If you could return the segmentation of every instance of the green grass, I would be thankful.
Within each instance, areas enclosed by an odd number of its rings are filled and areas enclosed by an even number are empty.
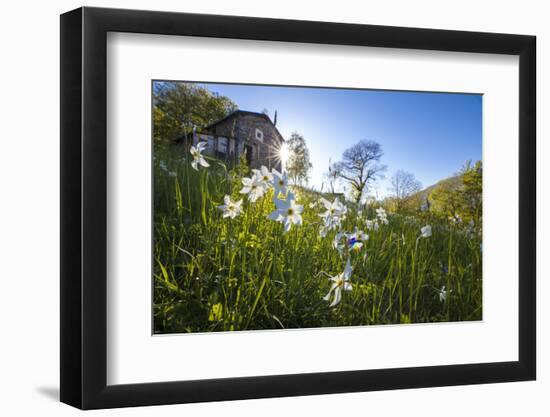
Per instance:
[[[357,227],[369,234],[369,238],[360,252],[351,254],[353,291],[343,293],[342,301],[335,307],[323,299],[332,284],[327,277],[341,273],[344,269],[348,255],[341,256],[332,246],[335,230],[322,239],[319,234],[321,208],[310,208],[309,204],[318,200],[318,194],[296,189],[299,204],[304,205],[303,224],[285,233],[282,224],[266,218],[274,209],[271,192],[252,204],[241,193],[241,176],[213,159],[209,169],[193,170],[188,161],[166,162],[167,169],[161,168],[156,159],[154,166],[154,333],[231,331],[240,330],[298,328],[480,320],[482,316],[482,258],[480,238],[431,214],[422,213],[412,216],[389,214],[389,224],[380,226],[379,231],[367,230],[366,219],[374,219],[376,205],[358,215],[351,205],[341,230],[352,232]],[[231,195],[233,201],[243,198],[243,213],[235,219],[223,218],[219,208],[225,194]],[[418,239],[421,227],[428,224],[434,229],[431,237]],[[444,285],[448,292],[444,301],[440,300],[439,291]]]

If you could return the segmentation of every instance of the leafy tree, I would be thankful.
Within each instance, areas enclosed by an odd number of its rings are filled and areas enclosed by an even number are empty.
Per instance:
[[[474,165],[469,160],[456,177],[446,179],[439,183],[430,194],[430,199],[433,204],[433,208],[436,213],[442,214],[452,219],[466,223],[472,222],[475,227],[481,229],[482,211],[482,163],[478,160]]]
[[[329,190],[333,195],[335,192],[335,184],[337,183],[338,179],[337,171],[334,168],[334,166],[331,161],[331,158],[329,158],[328,169],[328,173],[327,171],[324,175],[328,183],[329,189]]]
[[[383,154],[380,146],[376,141],[362,140],[343,152],[342,160],[333,166],[337,176],[350,183],[352,193],[357,203],[360,202],[364,194],[372,183],[382,176],[387,167],[379,162]]]
[[[482,161],[477,161],[473,166],[469,160],[462,171],[462,178],[463,186],[462,190],[463,204],[463,218],[468,221],[472,220],[479,228],[481,226],[482,210]]]
[[[397,170],[391,178],[391,185],[389,189],[392,193],[396,209],[396,210],[400,210],[415,194],[421,190],[422,184],[417,180],[413,174],[402,170]]]
[[[460,191],[462,184],[460,178],[453,177],[440,181],[437,185],[431,192],[428,199],[432,202],[432,208],[435,213],[450,217],[455,219],[460,217],[461,207],[462,203],[461,198]]]
[[[178,82],[155,82],[153,86],[153,135],[156,149],[162,148],[179,137],[192,131],[193,127],[203,127],[226,116],[237,109],[237,105],[227,97],[221,96],[195,84]]]
[[[302,184],[303,182],[307,182],[309,172],[312,167],[310,160],[310,154],[306,144],[305,138],[297,132],[293,132],[290,138],[287,140],[286,145],[288,149],[288,158],[286,164],[286,171],[295,184]]]

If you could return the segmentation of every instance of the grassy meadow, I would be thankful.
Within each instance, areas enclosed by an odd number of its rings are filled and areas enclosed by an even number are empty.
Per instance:
[[[480,233],[465,222],[453,221],[430,210],[396,211],[382,202],[373,201],[362,206],[340,199],[336,217],[332,218],[325,202],[334,203],[336,196],[323,194],[287,184],[287,195],[267,183],[255,201],[251,201],[251,193],[243,193],[243,179],[254,175],[244,164],[230,169],[221,162],[205,156],[208,167],[196,163],[202,156],[188,154],[177,160],[156,155],[154,161],[154,192],[153,309],[155,333],[178,333],[442,322],[477,320],[482,319],[482,257]],[[272,215],[278,206],[281,214]],[[294,206],[287,204],[291,198]]]

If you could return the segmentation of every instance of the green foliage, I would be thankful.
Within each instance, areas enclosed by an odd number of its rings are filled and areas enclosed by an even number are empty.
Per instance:
[[[281,224],[266,218],[274,208],[271,190],[253,204],[240,194],[241,178],[249,173],[244,160],[229,172],[219,161],[209,159],[211,168],[195,171],[188,160],[162,160],[157,156],[154,162],[154,307],[154,333],[229,331],[251,329],[271,329],[480,320],[482,316],[482,259],[480,249],[480,236],[459,225],[450,225],[446,218],[430,211],[408,216],[398,213],[389,216],[389,224],[380,224],[378,230],[367,230],[367,219],[376,218],[375,206],[370,206],[359,213],[355,204],[349,204],[348,216],[343,220],[342,230],[353,231],[356,227],[370,234],[361,251],[350,255],[354,270],[351,279],[353,290],[343,294],[342,302],[332,309],[324,299],[332,283],[326,278],[343,272],[347,256],[342,256],[332,247],[336,231],[332,231],[324,238],[319,235],[322,208],[318,204],[319,194],[295,186],[298,203],[304,205],[303,224],[285,233]],[[223,218],[218,208],[226,194],[234,201],[244,198],[242,214],[234,219]],[[479,188],[481,171],[465,171],[466,195]],[[434,228],[431,238],[419,238],[420,228],[428,223]],[[442,301],[439,292],[444,285],[448,292]],[[480,210],[476,204],[468,210]]]
[[[237,109],[237,105],[225,96],[220,96],[211,92],[205,88],[189,83],[163,82],[154,82],[153,91],[153,128],[156,151],[167,146],[171,142],[192,130],[194,126],[201,128],[226,116]]]
[[[442,181],[432,190],[429,196],[434,213],[447,217],[454,222],[469,224],[480,230],[482,222],[482,164],[480,160],[473,165],[469,162],[465,165],[457,177],[450,178]]]

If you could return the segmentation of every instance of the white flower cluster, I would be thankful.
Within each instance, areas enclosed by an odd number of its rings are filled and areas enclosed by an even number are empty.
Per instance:
[[[242,199],[236,202],[232,202],[229,195],[224,195],[224,205],[217,206],[219,207],[217,208],[223,211],[223,218],[229,218],[233,219],[242,213],[242,204],[243,200]]]
[[[381,224],[387,225],[389,223],[386,210],[384,208],[380,207],[376,210],[376,218],[374,219],[367,219],[366,222],[366,228],[369,230],[379,231],[380,225]]]
[[[241,194],[247,194],[249,202],[255,202],[260,198],[272,187],[274,191],[273,200],[275,205],[275,210],[267,217],[271,220],[283,223],[285,232],[289,231],[293,225],[302,225],[302,218],[303,206],[296,203],[296,195],[288,190],[287,177],[286,173],[281,173],[274,169],[270,172],[267,167],[263,166],[261,168],[252,170],[253,175],[249,178],[242,178],[243,187],[240,191]]]
[[[388,224],[387,213],[384,208],[381,207],[377,209],[376,210],[378,221],[382,224]]]
[[[337,196],[332,203],[324,198],[322,198],[319,200],[326,210],[324,213],[318,214],[323,220],[323,224],[320,230],[321,237],[325,237],[328,231],[340,229],[341,223],[347,213],[347,208],[344,204],[339,201]]]

